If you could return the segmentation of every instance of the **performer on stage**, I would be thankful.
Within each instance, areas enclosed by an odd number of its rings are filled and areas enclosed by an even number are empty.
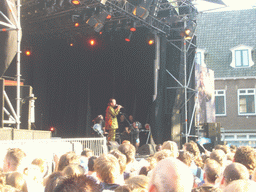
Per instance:
[[[108,139],[108,141],[115,141],[116,129],[118,129],[118,125],[117,116],[121,110],[119,109],[123,107],[121,105],[117,105],[115,99],[111,98],[109,101],[107,109],[106,108],[105,125],[106,129],[109,130]],[[117,108],[114,108],[115,107]]]

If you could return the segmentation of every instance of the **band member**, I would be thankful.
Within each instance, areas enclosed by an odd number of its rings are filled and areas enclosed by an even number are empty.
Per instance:
[[[119,122],[119,127],[118,131],[120,132],[121,136],[121,141],[128,140],[130,140],[130,131],[129,129],[130,125],[129,120],[128,122],[124,114],[123,113],[120,117],[119,121],[118,124]]]
[[[111,98],[109,101],[107,109],[106,108],[105,125],[106,129],[109,130],[108,139],[108,141],[115,141],[116,131],[117,128],[118,130],[118,125],[117,116],[121,110],[119,109],[123,107],[121,105],[117,105],[115,99]],[[117,108],[114,108],[115,107]]]
[[[103,135],[105,132],[105,123],[104,119],[102,115],[99,115],[91,121],[94,123],[93,130],[97,132],[99,135],[103,136]]]
[[[139,132],[138,122],[133,122],[132,126],[131,135],[131,142],[135,147],[137,151],[139,146],[140,145]]]

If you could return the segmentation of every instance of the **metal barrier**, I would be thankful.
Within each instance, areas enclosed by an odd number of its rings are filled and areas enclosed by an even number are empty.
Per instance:
[[[0,160],[4,158],[7,149],[12,148],[19,148],[23,150],[27,155],[29,159],[40,158],[47,159],[45,160],[50,161],[54,158],[53,157],[55,154],[60,157],[63,154],[70,151],[75,151],[79,156],[80,154],[84,148],[88,148],[94,151],[94,156],[98,156],[104,153],[107,153],[107,142],[105,137],[100,137],[102,138],[86,138],[66,139],[56,138],[51,139],[33,140],[9,140],[0,141],[0,147],[1,151],[0,156]]]

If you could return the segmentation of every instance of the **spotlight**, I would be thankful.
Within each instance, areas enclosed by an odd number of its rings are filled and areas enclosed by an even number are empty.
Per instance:
[[[136,30],[136,22],[133,22],[131,28],[130,26],[130,31],[133,32],[137,31]]]
[[[131,31],[129,35],[129,36],[125,38],[126,43],[127,42],[130,42],[131,41],[132,33]]]
[[[82,3],[78,0],[71,0],[71,3],[74,5],[80,5]]]
[[[154,0],[144,0],[137,6],[136,6],[132,12],[133,14],[142,18],[142,19],[146,19],[148,17],[149,13],[149,9],[153,1]]]
[[[75,27],[79,27],[80,24],[77,22],[75,23]]]
[[[89,44],[92,46],[94,46],[96,43],[95,39],[89,39]]]
[[[153,34],[149,34],[146,39],[148,44],[149,45],[153,45],[155,40],[155,36]]]
[[[25,47],[25,55],[27,56],[31,56],[32,52],[32,48],[31,47],[27,47],[26,49]]]
[[[102,10],[101,12],[97,14],[92,16],[88,19],[86,23],[90,25],[92,27],[93,27],[96,32],[100,32],[104,26],[105,21],[106,19],[109,14],[109,13],[106,12],[108,11]]]
[[[50,130],[52,134],[52,136],[55,136],[57,132],[57,129],[54,127],[50,127],[49,131]]]

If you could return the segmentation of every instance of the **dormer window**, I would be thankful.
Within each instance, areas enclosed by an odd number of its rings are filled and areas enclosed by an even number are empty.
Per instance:
[[[247,46],[243,45],[238,45],[240,46],[235,47],[231,49],[230,49],[232,53],[232,61],[230,65],[231,67],[238,68],[243,68],[250,67],[254,65],[254,63],[251,56],[252,47]]]
[[[205,65],[204,60],[205,50],[197,48],[196,55],[196,63],[201,66],[206,67],[206,63]]]

